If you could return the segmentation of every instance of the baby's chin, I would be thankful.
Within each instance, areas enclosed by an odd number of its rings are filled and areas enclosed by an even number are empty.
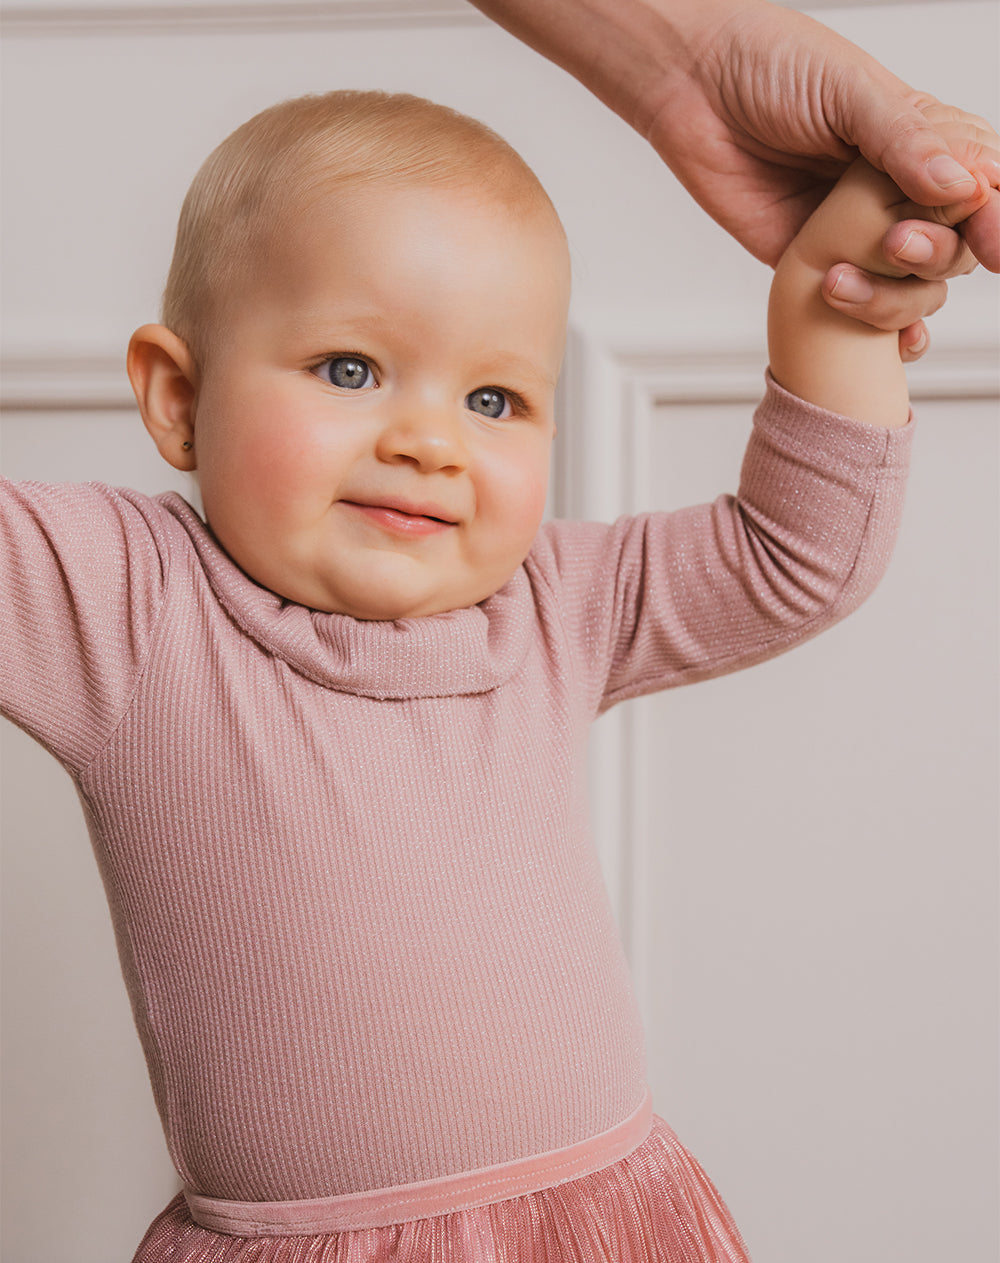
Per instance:
[[[374,582],[359,590],[349,587],[332,592],[325,589],[322,584],[296,583],[287,581],[267,582],[260,575],[244,570],[260,586],[265,587],[283,600],[321,614],[344,617],[367,622],[388,622],[433,617],[476,605],[489,598],[498,589],[482,590],[480,586],[436,592],[418,593],[395,590],[391,587]]]
[[[393,622],[407,620],[429,618],[476,606],[493,595],[496,589],[484,592],[477,590],[450,594],[433,594],[421,599],[407,599],[396,594],[367,592],[355,599],[309,606],[317,612],[343,616],[366,622]]]
[[[309,600],[299,600],[285,593],[277,593],[285,598],[319,613],[343,616],[365,622],[392,622],[441,616],[480,605],[498,592],[513,577],[508,575],[500,583],[488,585],[472,585],[442,592],[433,592],[417,596],[395,592],[377,591],[374,585],[362,593],[340,595],[338,599],[324,598]]]
[[[506,585],[521,566],[528,549],[508,550],[503,557],[462,559],[454,555],[422,557],[391,550],[328,549],[312,540],[305,547],[295,548],[294,543],[276,552],[261,546],[262,540],[222,539],[215,533],[216,539],[233,563],[253,582],[288,603],[298,605],[317,613],[347,617],[364,622],[386,622],[433,617],[480,605]]]

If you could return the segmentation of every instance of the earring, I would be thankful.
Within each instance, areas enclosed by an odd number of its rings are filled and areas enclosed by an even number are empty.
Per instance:
[[[192,450],[193,444],[190,440],[186,440],[181,443],[182,450],[187,451],[185,452]]]

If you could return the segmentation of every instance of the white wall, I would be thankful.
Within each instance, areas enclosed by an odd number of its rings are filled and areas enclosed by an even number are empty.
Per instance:
[[[983,275],[961,283],[934,328],[943,353],[915,377],[925,422],[906,525],[894,571],[870,606],[844,627],[778,664],[636,708],[614,734],[645,757],[619,761],[620,778],[596,780],[603,846],[633,950],[649,1026],[655,1099],[722,1184],[761,1263],[977,1260],[996,1256],[996,575],[996,283]],[[644,491],[662,500],[702,494],[699,478],[716,479],[711,447],[726,469],[745,423],[714,402],[713,381],[759,379],[766,275],[692,205],[643,144],[572,81],[457,4],[367,3],[329,5],[337,21],[243,27],[228,21],[104,22],[95,8],[73,29],[37,5],[17,8],[4,45],[4,204],[5,472],[15,476],[109,479],[153,490],[172,485],[127,406],[120,354],[131,328],[155,315],[180,200],[197,163],[220,137],[255,110],[283,96],[340,85],[415,90],[480,116],[503,132],[535,166],[564,216],[575,254],[577,352],[605,356],[646,419],[638,454],[670,467]],[[69,781],[20,732],[3,727],[4,960],[4,1263],[114,1263],[128,1258],[147,1221],[174,1191],[117,968],[102,897]],[[827,8],[821,15],[914,83],[996,119],[996,6],[975,2]],[[582,400],[574,439],[587,452],[622,423]],[[638,507],[641,494],[613,484],[564,492],[586,508]],[[669,799],[647,791],[650,769],[673,769]],[[721,368],[684,375],[706,352],[719,353]],[[680,419],[672,400],[680,393],[695,403]],[[637,345],[650,352],[644,369],[628,357]],[[579,353],[567,389],[585,380]],[[65,399],[90,401],[90,410],[65,410]]]

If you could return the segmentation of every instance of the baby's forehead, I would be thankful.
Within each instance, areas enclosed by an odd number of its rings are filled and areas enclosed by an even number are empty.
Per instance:
[[[525,240],[546,240],[555,255],[567,254],[565,233],[556,212],[537,184],[497,181],[492,172],[472,170],[469,178],[430,179],[424,178],[342,179],[335,174],[305,172],[300,183],[288,185],[270,207],[264,207],[246,238],[243,253],[248,262],[285,261],[318,245],[327,246],[331,238],[364,240],[367,249],[378,246],[379,233],[389,234],[399,222],[414,223],[432,232],[442,224],[468,219],[487,224],[490,254],[518,254]]]
[[[504,171],[478,157],[458,170],[432,171],[418,175],[390,172],[376,177],[344,175],[339,170],[306,169],[285,183],[268,217],[265,210],[262,229],[276,235],[338,209],[348,212],[357,207],[378,208],[425,193],[440,204],[462,204],[491,212],[507,231],[535,230],[539,218],[550,221],[562,234],[562,224],[546,194],[532,174],[528,179],[519,168]]]
[[[481,188],[422,181],[315,186],[286,201],[282,213],[265,224],[244,263],[217,292],[216,318],[206,331],[212,350],[241,338],[283,348],[281,354],[327,351],[326,343],[350,343],[347,350],[412,358],[416,346],[436,345],[442,363],[485,357],[488,347],[496,360],[500,348],[543,363],[554,381],[565,338],[570,276],[569,255],[561,225],[549,205],[487,195]]]

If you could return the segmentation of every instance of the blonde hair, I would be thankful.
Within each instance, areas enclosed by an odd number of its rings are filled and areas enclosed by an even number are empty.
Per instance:
[[[208,332],[235,280],[246,275],[274,232],[290,213],[306,211],[310,196],[332,188],[362,184],[449,184],[474,188],[514,209],[546,207],[558,224],[558,218],[536,176],[511,146],[484,124],[451,109],[411,95],[369,91],[337,91],[285,101],[259,113],[237,129],[213,151],[198,172],[184,201],[162,306],[162,321],[187,343],[198,362],[202,359]]]

